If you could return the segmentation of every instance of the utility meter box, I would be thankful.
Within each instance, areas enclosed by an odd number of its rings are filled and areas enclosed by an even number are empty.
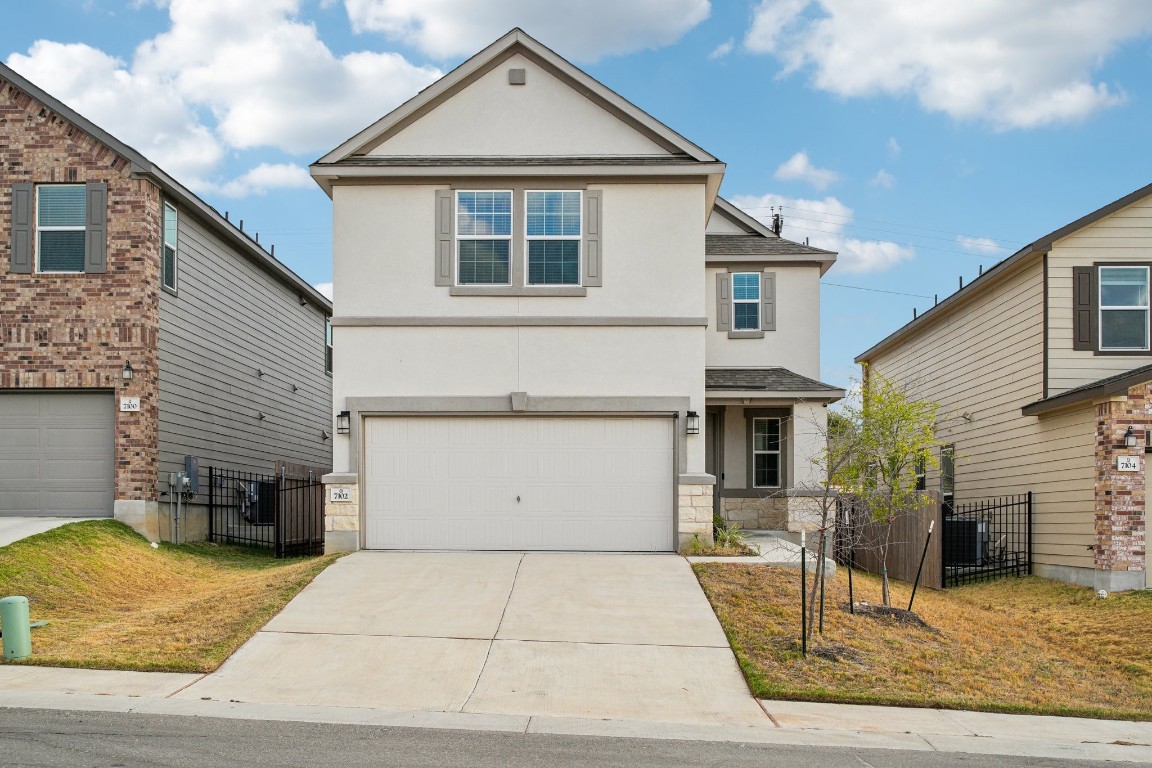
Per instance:
[[[185,473],[188,479],[184,491],[195,494],[199,493],[199,464],[197,456],[185,455]]]

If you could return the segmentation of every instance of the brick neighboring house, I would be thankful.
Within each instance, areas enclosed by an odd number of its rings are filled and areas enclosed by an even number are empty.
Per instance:
[[[168,536],[169,474],[185,469],[185,456],[196,456],[205,477],[209,464],[269,473],[278,459],[323,467],[331,464],[329,301],[214,210],[154,164],[7,67],[0,67],[0,266],[0,516],[116,516],[152,538]],[[192,498],[185,535],[203,535],[207,484]]]

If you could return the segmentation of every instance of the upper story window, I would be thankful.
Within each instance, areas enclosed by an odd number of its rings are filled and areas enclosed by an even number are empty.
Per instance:
[[[332,373],[333,369],[333,331],[331,318],[325,318],[325,373]]]
[[[760,273],[735,273],[731,275],[732,281],[732,329],[738,331],[760,331]]]
[[[1074,350],[1088,351],[1108,355],[1149,355],[1151,337],[1150,328],[1150,275],[1152,263],[1107,263],[1073,267],[1072,311],[1073,315],[1072,344]]]
[[[596,287],[602,285],[601,218],[602,191],[582,189],[531,189],[514,185],[510,189],[478,190],[436,190],[436,218],[435,285],[448,287],[452,295],[556,296],[583,296],[589,286]]]
[[[177,211],[171,204],[165,203],[163,207],[163,241],[161,259],[161,280],[163,287],[175,292],[177,285],[177,238],[178,234]]]
[[[85,208],[86,200],[85,187],[81,185],[42,185],[37,187],[36,214],[36,226],[37,272],[84,272],[85,259],[86,223]]]
[[[1145,266],[1103,267],[1099,267],[1099,341],[1101,350],[1132,351],[1147,351],[1149,347],[1149,268]]]
[[[726,332],[730,338],[764,338],[765,332],[776,331],[776,272],[731,271],[717,273],[716,278],[716,330]]]
[[[580,280],[581,196],[580,191],[528,191],[526,195],[526,230],[528,269],[526,282],[533,285],[579,285]]]
[[[459,191],[457,195],[456,229],[457,235],[458,279],[459,285],[510,285],[512,224],[512,191]]]
[[[85,184],[46,184],[18,183],[11,186],[11,230],[12,246],[9,266],[11,273],[102,273],[106,271],[107,235],[107,184],[103,182],[89,182]]]

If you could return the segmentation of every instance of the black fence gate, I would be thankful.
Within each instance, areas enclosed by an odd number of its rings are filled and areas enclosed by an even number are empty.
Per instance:
[[[945,506],[942,518],[941,540],[943,564],[943,582],[945,588],[1010,575],[1020,576],[1032,574],[1032,492],[1019,495],[1000,497],[953,505],[951,509]]]
[[[321,471],[279,462],[276,474],[269,475],[209,467],[209,540],[215,542],[274,548],[277,558],[324,554],[323,486],[320,481]]]

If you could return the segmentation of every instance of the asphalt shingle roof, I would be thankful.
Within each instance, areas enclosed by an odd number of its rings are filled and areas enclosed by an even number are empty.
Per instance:
[[[748,235],[706,235],[706,256],[734,256],[753,255],[776,256],[798,255],[805,256],[830,256],[835,254],[829,251],[797,243],[781,238],[750,234]]]
[[[825,392],[838,397],[844,394],[843,389],[802,376],[782,367],[770,367],[753,369],[739,368],[707,368],[705,375],[706,391],[717,391],[734,390],[738,391],[793,392],[799,391],[812,392]]]

